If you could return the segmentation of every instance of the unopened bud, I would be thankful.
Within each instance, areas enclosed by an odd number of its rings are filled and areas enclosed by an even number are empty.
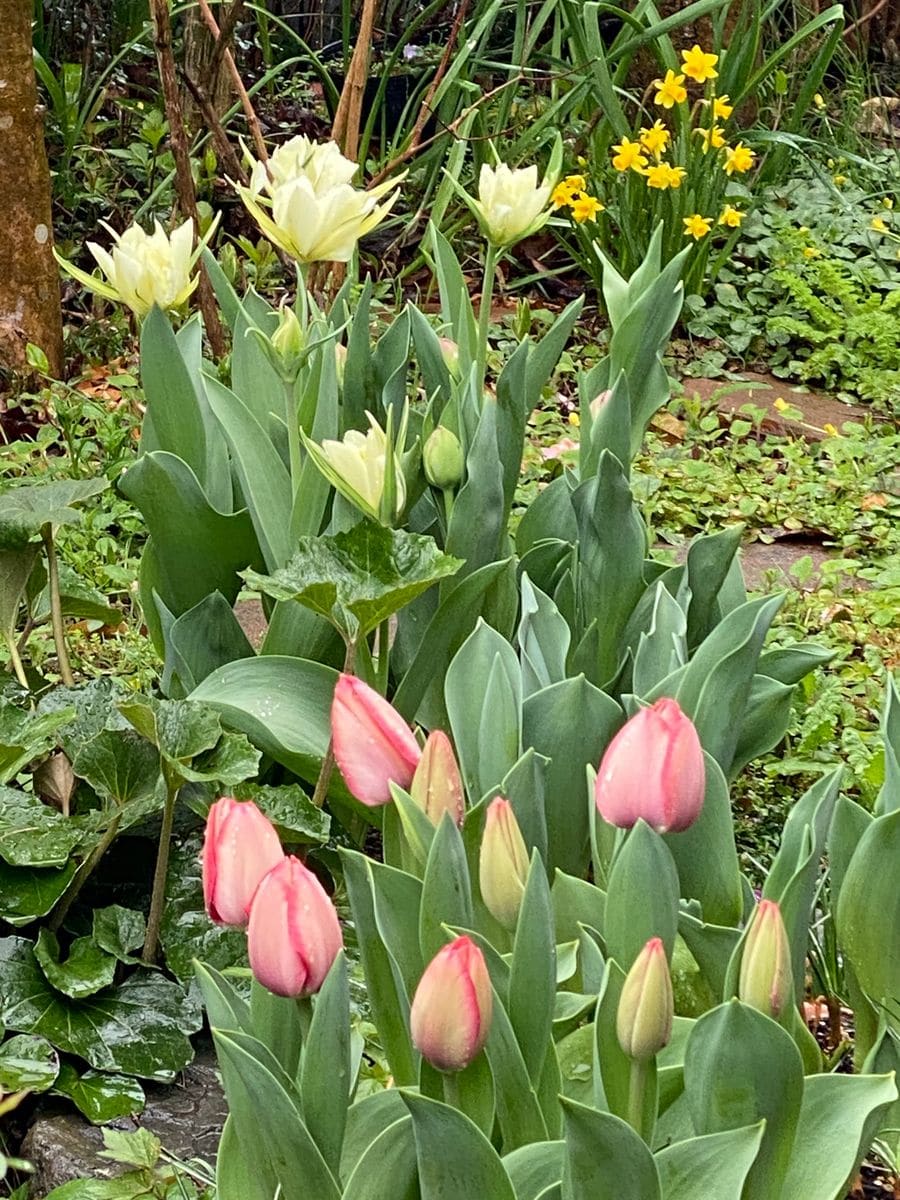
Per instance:
[[[496,920],[510,931],[515,930],[528,876],[530,858],[510,801],[498,796],[488,807],[479,858],[479,884],[484,903]]]
[[[423,465],[426,478],[432,486],[445,490],[456,486],[462,478],[464,463],[462,448],[458,438],[452,431],[443,426],[438,426],[427,439],[423,451]]]
[[[596,396],[591,402],[589,406],[589,410],[592,418],[596,419],[600,411],[612,396],[612,389],[607,389]]]
[[[279,326],[272,335],[272,345],[279,357],[286,372],[293,373],[300,366],[300,357],[305,347],[304,333],[294,310],[290,305],[282,304],[279,313]]]
[[[776,902],[764,899],[760,902],[752,919],[744,945],[739,976],[738,994],[739,1000],[778,1020],[793,997],[793,981],[790,946],[779,906]]]
[[[410,786],[410,795],[435,826],[439,825],[444,813],[448,812],[457,826],[462,824],[464,813],[464,797],[462,780],[450,740],[442,730],[433,730],[428,736]]]
[[[674,1012],[673,990],[664,946],[661,938],[654,938],[647,942],[626,976],[618,1004],[616,1027],[617,1036],[622,1052],[638,1062],[648,1061],[667,1045],[671,1036]]]
[[[459,378],[459,346],[454,340],[444,337],[440,337],[439,340],[442,358],[450,374],[455,378]]]
[[[335,346],[335,353],[337,376],[339,386],[343,386],[344,376],[348,352],[347,347],[342,344],[338,343]]]

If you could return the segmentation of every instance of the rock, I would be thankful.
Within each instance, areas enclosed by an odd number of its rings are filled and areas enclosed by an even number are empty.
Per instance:
[[[146,1110],[137,1118],[112,1122],[115,1128],[132,1131],[140,1125],[159,1137],[166,1150],[180,1159],[199,1158],[213,1164],[227,1109],[218,1079],[214,1054],[203,1050],[172,1086],[148,1085]],[[102,1130],[91,1125],[71,1108],[54,1101],[40,1109],[23,1143],[21,1155],[35,1166],[30,1193],[33,1200],[39,1200],[64,1183],[79,1178],[110,1178],[124,1169],[96,1156],[103,1147]]]

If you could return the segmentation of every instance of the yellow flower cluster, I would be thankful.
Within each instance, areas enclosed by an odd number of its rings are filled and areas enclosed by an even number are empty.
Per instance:
[[[695,212],[691,216],[683,218],[684,234],[698,241],[710,233],[714,219]],[[719,216],[716,223],[728,228],[740,228],[744,215],[741,211],[730,204],[726,204]]]
[[[568,207],[574,220],[579,224],[595,218],[598,213],[604,211],[604,206],[597,197],[590,195],[586,189],[586,182],[583,175],[576,174],[568,176],[556,186],[551,195],[551,202],[556,210]]]

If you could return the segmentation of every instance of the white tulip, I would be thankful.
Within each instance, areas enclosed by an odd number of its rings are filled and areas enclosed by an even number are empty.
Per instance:
[[[486,164],[482,166],[479,177],[478,200],[469,201],[479,219],[485,236],[498,248],[514,244],[540,229],[550,216],[548,204],[552,188],[546,183],[539,185],[537,165],[514,169],[501,162],[495,169]]]
[[[382,497],[384,490],[388,448],[387,435],[370,413],[366,413],[371,428],[365,434],[356,430],[349,430],[340,441],[325,439],[319,447],[304,438],[307,449],[313,454],[320,468],[339,491],[370,516],[379,519]],[[395,510],[398,515],[405,505],[406,495],[404,476],[399,460],[394,454]]]
[[[240,196],[266,236],[289,255],[302,263],[321,261],[348,262],[359,239],[376,227],[390,210],[399,192],[395,191],[383,204],[378,202],[395,184],[391,180],[367,191],[355,188],[349,184],[358,167],[342,155],[335,142],[314,143],[303,137],[296,137],[275,151],[267,164],[253,162],[249,187],[237,187]]]

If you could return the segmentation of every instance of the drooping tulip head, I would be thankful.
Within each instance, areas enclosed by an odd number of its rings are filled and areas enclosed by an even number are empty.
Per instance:
[[[422,753],[410,728],[396,710],[377,692],[355,676],[342,674],[336,684],[331,712],[331,721],[334,757],[350,793],[368,807],[378,806],[391,801],[390,781],[408,790]]]
[[[283,859],[283,851],[275,828],[252,801],[240,802],[230,797],[222,797],[211,806],[207,820],[202,857],[202,872],[205,906],[210,918],[218,924],[240,927],[246,926],[251,903],[262,878]]]
[[[490,978],[482,952],[468,937],[462,936],[442,948],[425,969],[413,999],[410,1014],[410,1028],[414,1045],[433,1066],[445,1072],[461,1071],[472,1062],[484,1046],[490,1030],[493,1000]]]
[[[705,770],[702,747],[696,729],[674,699],[662,698],[634,715],[612,739],[602,759],[595,782],[595,801],[600,814],[607,822],[622,828],[630,828],[641,818],[659,833],[684,831],[697,819],[703,806],[705,786]]]
[[[342,946],[342,935],[336,910],[317,877],[295,857],[287,856],[264,877],[251,904],[248,932],[248,950],[250,965],[257,980],[275,994],[287,997],[304,997],[319,991]]]

